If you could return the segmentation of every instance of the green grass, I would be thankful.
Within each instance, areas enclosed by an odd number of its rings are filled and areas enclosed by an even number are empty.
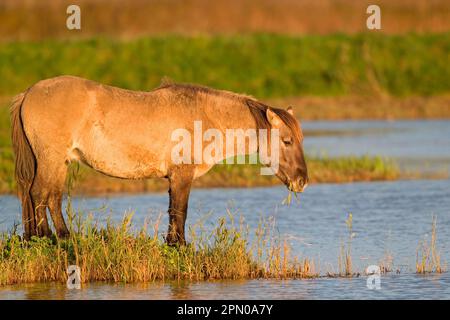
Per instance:
[[[397,96],[442,94],[450,91],[448,55],[450,51],[450,33],[436,34],[378,35],[366,33],[357,35],[291,36],[260,34],[237,36],[203,36],[187,37],[179,36],[151,37],[134,40],[114,40],[106,38],[96,38],[84,40],[48,40],[37,42],[9,42],[0,44],[0,95],[12,95],[20,92],[42,79],[64,74],[78,75],[104,83],[131,89],[150,90],[159,84],[162,77],[167,76],[176,81],[197,83],[254,95],[259,98],[266,98],[308,95],[344,95],[354,93],[380,92]]]
[[[311,181],[316,182],[341,182],[364,181],[389,180],[394,180],[400,178],[401,174],[400,170],[395,161],[381,156],[371,156],[366,155],[362,156],[348,156],[335,158],[324,156],[307,158],[308,167]]]
[[[374,156],[349,156],[333,158],[325,156],[315,156],[313,157],[306,157],[310,181],[314,183],[329,182],[342,182],[363,181],[386,180],[393,180],[400,177],[400,172],[394,161],[382,157]],[[210,185],[215,186],[245,187],[271,185],[281,183],[275,176],[264,176],[260,175],[260,166],[256,165],[216,165],[210,173],[200,178],[199,185],[204,186]]]

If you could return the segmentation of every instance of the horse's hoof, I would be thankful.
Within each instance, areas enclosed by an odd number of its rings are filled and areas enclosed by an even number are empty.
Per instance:
[[[70,232],[68,231],[64,231],[62,232],[57,232],[58,238],[62,240],[65,240],[69,238],[70,236]]]
[[[179,247],[187,245],[184,239],[172,239],[168,237],[167,239],[166,237],[166,243],[168,246],[175,247]]]

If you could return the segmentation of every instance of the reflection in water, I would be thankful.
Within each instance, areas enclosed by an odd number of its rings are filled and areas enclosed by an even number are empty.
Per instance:
[[[449,273],[423,276],[419,276],[412,274],[381,276],[381,290],[369,290],[366,285],[366,277],[358,277],[349,279],[329,278],[294,280],[257,280],[190,282],[180,282],[137,284],[117,284],[93,283],[84,285],[81,290],[69,290],[62,284],[41,284],[0,287],[0,299],[124,299],[128,300],[149,299],[153,300],[164,299],[226,299],[347,299],[450,299],[449,285],[450,281]]]

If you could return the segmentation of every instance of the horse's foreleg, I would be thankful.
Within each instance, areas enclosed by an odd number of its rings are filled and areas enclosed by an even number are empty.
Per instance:
[[[58,192],[51,193],[49,200],[49,208],[53,222],[54,226],[55,226],[56,232],[59,238],[67,238],[69,235],[69,231],[65,223],[64,218],[62,214],[62,191]]]
[[[189,195],[193,179],[193,170],[178,170],[169,176],[169,196],[170,198],[168,214],[169,212],[169,226],[166,240],[169,245],[179,244],[184,245],[185,243],[185,224],[187,213]]]

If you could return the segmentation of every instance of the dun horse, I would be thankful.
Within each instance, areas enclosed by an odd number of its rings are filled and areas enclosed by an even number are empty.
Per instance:
[[[138,179],[156,177],[169,179],[169,228],[166,240],[169,244],[185,243],[184,231],[190,190],[193,180],[203,175],[211,168],[213,164],[175,164],[171,159],[171,150],[176,142],[171,140],[171,132],[182,127],[192,132],[194,121],[202,121],[203,129],[214,128],[224,131],[229,128],[279,129],[279,167],[276,174],[291,191],[302,192],[308,180],[302,145],[303,136],[298,122],[293,116],[292,109],[284,110],[270,107],[250,97],[199,86],[179,84],[165,84],[150,92],[131,91],[96,83],[92,81],[70,76],[62,76],[41,81],[16,97],[11,108],[12,138],[15,155],[15,171],[22,208],[24,237],[28,239],[32,236],[50,236],[52,232],[47,219],[48,208],[58,237],[66,237],[69,233],[62,214],[62,200],[68,164],[73,161],[79,161],[106,175],[126,179]],[[256,152],[247,148],[245,153]]]

